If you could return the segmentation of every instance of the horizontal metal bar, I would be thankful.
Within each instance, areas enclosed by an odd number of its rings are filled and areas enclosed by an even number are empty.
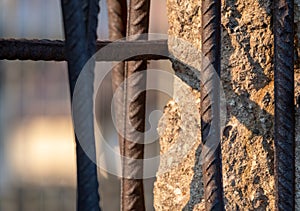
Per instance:
[[[121,61],[125,58],[125,61],[150,60],[155,60],[168,59],[168,53],[167,40],[138,40],[134,41],[117,41],[113,42],[107,41],[97,41],[97,50],[107,47],[102,51],[104,52],[97,53],[96,60],[99,61]],[[64,41],[56,40],[37,40],[15,39],[0,39],[0,60],[31,60],[38,61],[36,60],[53,61],[66,61],[65,47]]]

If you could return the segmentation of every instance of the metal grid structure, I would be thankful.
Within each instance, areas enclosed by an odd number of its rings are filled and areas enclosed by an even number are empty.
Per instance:
[[[109,45],[108,55],[102,55],[95,58],[90,68],[94,68],[95,61],[118,61],[131,51],[140,56],[133,56],[117,65],[113,70],[113,87],[114,91],[121,84],[124,79],[132,74],[147,68],[147,60],[169,59],[161,55],[168,55],[167,40],[150,41],[138,37],[134,40],[112,42],[104,41],[97,41],[96,29],[98,20],[99,4],[98,0],[89,0],[85,1],[71,0],[67,1],[61,0],[66,41],[52,40],[30,40],[0,39],[0,60],[23,60],[68,61],[69,83],[72,96],[77,78],[82,68],[89,58],[98,50]],[[275,152],[276,210],[291,210],[295,208],[295,201],[294,197],[295,189],[295,151],[294,89],[293,26],[293,0],[276,0],[274,4],[275,66]],[[131,35],[137,35],[148,32],[150,0],[130,0],[128,7],[126,0],[107,0],[108,6],[110,38],[113,41]],[[221,0],[202,0],[202,22],[203,26],[202,33],[202,49],[204,56],[209,59],[214,69],[220,74],[221,52],[220,28],[221,24]],[[77,171],[77,210],[100,210],[96,165],[89,159],[81,147],[76,137]],[[205,191],[205,204],[206,210],[224,210],[221,164],[221,151],[219,146],[211,158],[202,165]],[[142,179],[130,179],[122,178],[121,210],[145,210]],[[134,99],[133,106],[127,102],[126,110],[136,129],[143,132],[145,119],[145,94]],[[126,131],[119,135],[121,154],[131,158],[143,158],[143,136],[136,137],[138,144],[129,142],[126,138],[132,131]],[[207,95],[210,90],[201,90],[201,113],[202,139],[204,144],[211,125],[212,104]],[[122,161],[123,173],[134,170],[138,174],[142,174],[143,167],[133,163],[129,164]],[[145,76],[136,80],[133,85],[126,87],[130,94],[131,89],[140,90],[145,86]],[[95,155],[95,143],[88,143],[93,146]],[[211,67],[203,66],[202,71]],[[218,102],[217,97],[213,102]]]

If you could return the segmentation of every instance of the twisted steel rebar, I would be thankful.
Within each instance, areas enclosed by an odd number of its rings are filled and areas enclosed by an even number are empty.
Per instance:
[[[127,4],[126,0],[107,0],[108,15],[109,23],[109,37],[111,41],[113,41],[121,39],[125,37],[126,36],[127,16]],[[119,62],[112,70],[112,84],[113,92],[115,93],[118,87],[121,85],[124,80],[124,73],[125,63],[123,62]],[[118,118],[122,116],[122,108],[119,108],[121,107],[123,98],[116,98],[117,101],[114,106],[116,120],[120,119]],[[119,134],[119,138],[120,152],[124,151],[123,150],[122,142],[123,142],[122,134]],[[121,124],[123,123],[119,123],[117,124]]]
[[[107,0],[108,15],[109,25],[109,37],[111,41],[113,41],[124,38],[126,36],[127,18],[127,1],[125,0]]]
[[[274,74],[275,78],[275,135],[275,156],[274,160],[275,164],[275,181],[276,191],[275,196],[276,210],[282,211],[295,209],[295,128],[294,95],[294,30],[293,26],[294,22],[294,1],[290,0],[276,0],[274,7],[274,19],[275,63],[275,70]]]
[[[99,9],[97,0],[89,1],[89,7],[97,7],[88,12],[88,17],[85,16],[78,0],[68,1],[61,0],[62,7],[66,42],[65,46],[68,65],[69,81],[71,93],[71,98],[72,100],[75,86],[77,79],[83,67],[96,49],[96,37],[97,17]],[[87,144],[90,148],[89,149],[90,156],[89,158],[81,146],[75,133],[76,143],[77,179],[77,210],[100,210],[99,203],[99,199],[97,173],[97,168],[94,162],[96,159],[95,139],[91,139]],[[93,83],[91,80],[91,84],[87,84],[90,90]],[[88,21],[88,23],[84,23],[84,16]],[[93,62],[89,68],[93,68]]]
[[[87,42],[87,49],[89,58],[96,52],[97,44],[97,33],[98,19],[98,15],[100,11],[99,0],[89,0],[88,3],[88,14],[85,15],[89,18],[88,19],[86,24]]]
[[[109,23],[109,37],[111,41],[113,41],[124,38],[126,36],[127,18],[127,0],[107,0],[108,15]],[[114,94],[124,80],[124,76],[125,62],[119,62],[112,70],[112,85]],[[123,105],[122,101],[124,100],[124,96],[118,96],[120,97],[115,97],[116,101],[114,105],[115,113],[115,118],[117,121],[118,127],[124,128],[124,122],[123,124],[124,119],[119,119],[123,117],[123,109],[121,106]],[[119,143],[120,149],[120,153],[124,152],[123,135],[125,134],[118,134]],[[122,189],[121,191],[121,205],[122,203]]]
[[[202,143],[205,145],[209,138],[213,137],[218,146],[214,152],[205,155],[203,164],[202,165],[204,189],[205,205],[206,210],[224,210],[222,179],[222,171],[221,154],[219,120],[220,116],[219,111],[219,94],[218,77],[220,74],[220,67],[221,39],[220,35],[221,25],[221,0],[202,0],[202,55],[203,53],[201,75],[212,75],[206,81],[201,83],[201,111]],[[212,84],[215,86],[207,86],[204,84]],[[215,71],[217,75],[213,76],[213,71]],[[215,118],[215,124],[211,124]],[[210,62],[205,62],[206,59]]]
[[[146,74],[142,71],[147,69],[147,60],[142,60],[140,61],[132,61],[126,62],[125,69],[125,79],[129,79],[133,75],[132,80],[125,82],[125,99],[126,104],[125,117],[125,122],[123,146],[121,154],[126,157],[132,159],[129,161],[123,159],[122,166],[123,176],[121,184],[121,209],[126,211],[129,210],[145,210],[145,204],[143,182],[142,176],[143,174],[143,163],[139,161],[144,158],[144,136],[143,134],[145,130],[145,111],[146,93],[144,92],[138,93],[142,90],[145,90],[146,86]],[[127,36],[135,35],[134,39],[130,36],[129,40],[140,39],[144,39],[141,35],[148,32],[149,22],[149,18],[150,0],[130,0],[127,27]]]
[[[31,60],[38,61],[36,60],[53,61],[66,61],[65,46],[65,42],[58,40],[37,40],[15,39],[0,39],[0,60]],[[168,55],[167,40],[139,40],[135,41],[118,41],[114,42],[106,41],[97,41],[97,51],[105,47],[106,54],[96,54],[96,61],[120,61],[127,57],[126,61],[132,61],[144,59],[151,60],[168,59],[168,57],[163,55]],[[129,54],[132,53],[132,56]]]

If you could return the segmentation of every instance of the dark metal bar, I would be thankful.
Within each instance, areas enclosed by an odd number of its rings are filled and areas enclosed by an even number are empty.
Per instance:
[[[221,46],[221,0],[203,0],[202,3],[202,66],[201,75],[213,75],[206,80],[207,81],[201,83],[201,116],[202,140],[203,144],[207,143],[208,139],[213,138],[218,145],[215,151],[204,155],[202,167],[204,188],[205,206],[205,210],[224,210],[222,179],[221,145],[220,147],[220,127],[219,123],[220,118],[219,103],[219,89],[218,76],[220,76]],[[213,84],[213,86],[206,86],[203,84]]]
[[[65,50],[66,48],[66,57],[68,64],[69,81],[71,94],[71,99],[72,101],[75,85],[78,77],[83,67],[92,53],[93,47],[96,48],[96,42],[95,35],[91,38],[85,27],[84,16],[83,12],[81,8],[81,4],[79,0],[67,1],[61,1],[63,16],[64,26],[66,41]],[[99,203],[98,183],[97,176],[97,169],[96,164],[92,161],[96,161],[96,152],[94,139],[89,139],[87,144],[89,147],[89,157],[81,146],[75,133],[76,141],[77,177],[77,210],[100,210]],[[86,84],[88,90],[93,90],[93,80],[90,84]],[[91,20],[94,23],[90,24],[93,28],[97,26],[97,20]],[[87,96],[87,101],[92,101],[92,92],[91,96]],[[93,19],[96,14],[92,14]],[[91,49],[87,48],[91,45]],[[92,63],[91,68],[94,67]]]
[[[107,0],[108,15],[109,21],[109,37],[111,41],[113,41],[121,39],[125,37],[126,36],[127,16],[127,1],[125,0]],[[119,62],[112,70],[112,85],[113,91],[114,93],[124,80],[124,62]],[[122,115],[122,111],[120,107],[121,104],[122,106],[122,100],[124,99],[117,99],[118,101],[115,105],[115,110],[116,116],[121,117]],[[121,146],[122,140],[122,136],[123,135],[119,134],[120,149],[122,148]]]
[[[274,49],[275,61],[274,71],[275,80],[274,82],[275,88],[275,156],[274,160],[275,166],[275,204],[276,210],[284,211],[287,210],[295,210],[295,122],[294,99],[294,30],[293,26],[294,22],[294,1],[290,0],[275,0],[274,9]]]
[[[126,36],[127,16],[127,4],[126,0],[107,0],[108,13],[109,23],[109,37],[111,41],[113,41],[121,39],[125,37]],[[124,63],[120,62],[113,68],[112,73],[112,82],[113,90],[115,93],[115,91],[120,85],[124,80]]]
[[[109,37],[111,41],[119,40],[126,37],[127,15],[127,0],[107,0],[108,15],[109,21]],[[112,84],[113,92],[115,93],[118,87],[122,84],[124,80],[124,76],[125,62],[119,62],[112,70]],[[120,117],[122,118],[123,114],[122,108],[124,96],[115,97],[117,101],[114,105],[115,113],[115,118],[117,121],[118,127],[124,127],[124,124]],[[120,153],[124,152],[123,138],[123,134],[118,134],[119,143],[120,149]],[[122,194],[123,190],[121,189],[120,197],[122,202]],[[122,207],[122,205],[119,206]]]
[[[87,48],[89,58],[93,56],[96,52],[97,48],[97,33],[98,19],[98,15],[100,11],[99,0],[88,0],[88,11],[86,15],[88,18],[86,22],[86,26]],[[95,66],[94,62],[93,65],[92,69],[94,69],[94,64]]]
[[[107,0],[108,15],[109,23],[109,37],[111,41],[119,40],[126,37],[127,15],[127,0]],[[124,76],[125,62],[119,62],[112,70],[112,84],[113,92],[115,93],[118,87],[122,84],[124,80]],[[126,119],[121,119],[123,116],[123,108],[121,107],[123,104],[124,96],[118,96],[120,97],[115,97],[117,102],[114,104],[115,116],[119,128],[124,127],[124,123],[122,122]],[[118,134],[119,143],[120,149],[120,153],[124,152],[123,134]],[[121,195],[120,193],[121,202],[120,206],[122,210],[122,195],[123,189],[122,191],[123,186],[121,184]]]
[[[128,158],[135,159],[128,162],[123,160],[123,176],[121,185],[122,189],[121,198],[121,210],[126,211],[137,210],[141,211],[145,210],[145,204],[143,182],[143,162],[138,161],[143,159],[144,155],[144,144],[145,118],[145,112],[146,92],[139,92],[146,89],[146,75],[145,71],[147,68],[147,60],[142,60],[140,61],[130,61],[126,62],[125,76],[126,80],[135,74],[133,78],[125,83],[125,100],[126,104],[125,117],[125,129],[122,155]],[[135,38],[127,37],[127,39],[131,39],[140,40],[145,39],[140,34],[148,33],[149,21],[150,0],[130,0],[129,7],[129,14],[127,26],[127,36],[137,35]]]
[[[108,13],[109,23],[109,37],[111,41],[119,40],[120,39],[125,38],[126,34],[127,18],[127,4],[126,0],[107,0]]]
[[[36,40],[14,39],[0,39],[0,60],[31,60],[38,61],[36,60],[53,61],[66,61],[65,45],[65,41],[53,40]],[[152,60],[167,59],[169,58],[161,55],[168,55],[167,40],[139,40],[135,41],[118,41],[114,42],[108,41],[97,41],[97,51],[105,47],[106,54],[97,54],[96,61],[119,61],[125,58],[129,58],[126,60],[139,60],[143,59],[148,60]]]

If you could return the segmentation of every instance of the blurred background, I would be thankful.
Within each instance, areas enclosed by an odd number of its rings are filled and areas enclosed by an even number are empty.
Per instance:
[[[0,211],[65,210],[76,210],[76,171],[74,138],[72,126],[69,89],[67,77],[67,67],[65,62],[4,61],[0,61]],[[0,0],[0,38],[53,39],[64,39],[60,4],[60,0]],[[120,186],[119,178],[99,169],[101,201],[102,210],[119,210],[119,202]],[[105,138],[114,148],[118,148],[117,136],[111,120],[110,111],[110,105],[112,93],[109,75],[101,87],[100,119],[107,124],[101,125]],[[167,34],[166,2],[162,0],[151,0],[150,32]],[[147,115],[156,109],[162,110],[168,98],[164,94],[151,91],[147,93]],[[99,17],[98,39],[108,40],[107,13],[105,0],[100,0],[101,10]],[[147,210],[153,210],[153,202],[152,191],[155,178],[145,179],[145,186]],[[170,71],[170,63],[166,61],[151,61],[149,67]],[[151,156],[159,153],[159,145],[157,141],[146,148],[146,156]]]

